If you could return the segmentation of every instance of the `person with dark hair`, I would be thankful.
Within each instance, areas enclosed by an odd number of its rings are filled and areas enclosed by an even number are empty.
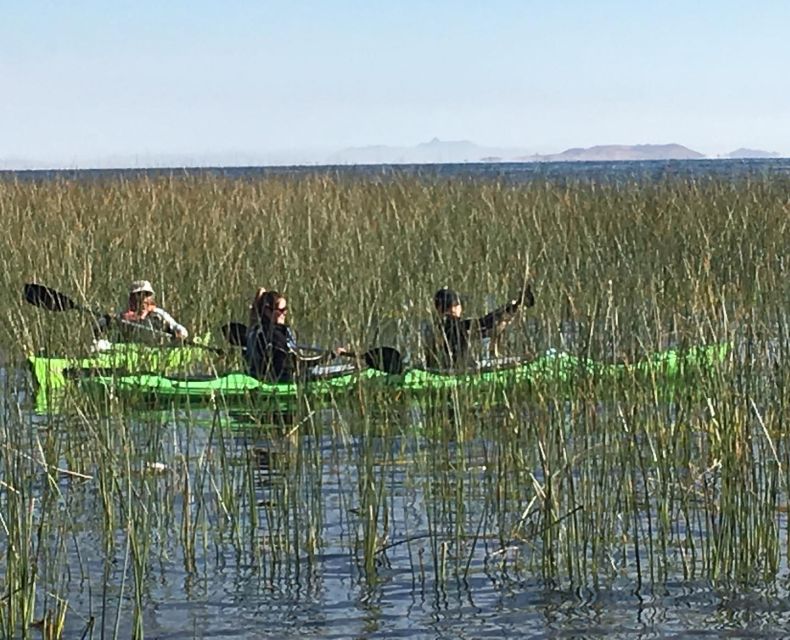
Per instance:
[[[304,355],[297,344],[295,336],[286,319],[288,309],[286,297],[276,291],[266,291],[261,288],[256,293],[251,310],[251,324],[247,332],[245,354],[250,375],[271,382],[289,382],[305,372],[309,367],[317,364],[334,355],[341,355],[346,351],[340,348],[332,352],[309,355]]]
[[[433,321],[424,333],[424,345],[426,366],[430,368],[449,369],[469,366],[470,362],[469,353],[470,343],[473,338],[496,338],[513,319],[522,305],[529,307],[534,306],[534,296],[528,284],[520,296],[480,318],[464,318],[461,298],[454,290],[444,287],[436,292],[434,299],[435,316]]]

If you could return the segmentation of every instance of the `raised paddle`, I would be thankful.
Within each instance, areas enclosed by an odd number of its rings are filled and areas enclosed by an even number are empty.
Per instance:
[[[520,300],[521,303],[528,308],[534,307],[535,303],[534,295],[532,291],[531,285],[529,283],[525,283],[521,293]]]
[[[171,334],[146,325],[134,323],[115,316],[91,309],[77,303],[65,294],[44,285],[32,283],[24,284],[24,295],[27,302],[35,306],[56,312],[75,310],[91,315],[97,320],[107,318],[121,325],[133,327],[137,330],[143,330],[164,338],[173,339]],[[194,342],[192,339],[182,340],[183,344],[203,349],[218,354],[225,354],[224,350]]]
[[[346,351],[340,354],[341,357],[355,358],[364,361],[369,368],[379,370],[389,374],[401,374],[404,368],[401,354],[396,348],[383,346],[372,348],[362,354]],[[230,322],[219,328],[230,344],[245,348],[246,342],[247,326],[239,322]],[[311,351],[318,353],[328,353],[323,349],[308,346],[296,345],[300,350]]]

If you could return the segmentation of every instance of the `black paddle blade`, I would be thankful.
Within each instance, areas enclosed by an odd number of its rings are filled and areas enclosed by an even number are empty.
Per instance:
[[[246,347],[246,341],[247,327],[245,324],[238,322],[231,322],[221,327],[221,332],[229,343],[234,346],[242,347]]]
[[[515,299],[515,307],[524,306],[531,309],[535,304],[535,298],[530,284],[527,284],[521,292],[518,298]]]
[[[535,305],[535,298],[531,287],[528,283],[522,295],[523,301],[526,307],[530,308]]]
[[[363,358],[367,366],[373,369],[379,370],[389,374],[401,374],[404,368],[402,358],[399,351],[391,347],[376,347],[366,352],[363,356]]]
[[[66,311],[76,308],[75,303],[67,296],[55,290],[39,284],[28,283],[24,285],[24,295],[27,302],[33,305],[52,311]]]

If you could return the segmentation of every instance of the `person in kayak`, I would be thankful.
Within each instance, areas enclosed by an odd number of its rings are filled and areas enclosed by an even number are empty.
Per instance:
[[[463,310],[460,296],[454,290],[444,287],[434,294],[434,306],[436,313],[433,323],[427,327],[424,333],[425,360],[427,368],[449,369],[467,366],[470,362],[469,354],[470,342],[473,337],[496,339],[513,319],[523,303],[528,307],[534,306],[534,298],[531,288],[528,284],[520,296],[480,318],[462,318]]]
[[[306,355],[301,352],[292,329],[287,323],[286,315],[288,310],[286,297],[276,291],[263,291],[259,289],[254,299],[251,311],[251,325],[247,332],[245,354],[250,376],[271,382],[291,382],[296,377],[305,373],[309,367],[317,364],[334,355],[341,355],[346,351],[340,347],[333,352],[328,352],[315,355]]]
[[[157,333],[164,333],[184,341],[189,335],[187,329],[176,321],[169,313],[155,304],[154,291],[150,282],[146,280],[137,280],[132,282],[129,289],[128,300],[126,308],[115,316],[108,314],[98,321],[95,333],[97,338],[104,333],[111,326],[118,330],[120,339],[125,342],[147,341]]]

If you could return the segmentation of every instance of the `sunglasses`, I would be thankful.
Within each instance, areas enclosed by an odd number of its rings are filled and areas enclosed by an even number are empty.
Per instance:
[[[269,307],[265,307],[268,309],[274,314],[282,315],[287,313],[287,305],[275,308]]]

